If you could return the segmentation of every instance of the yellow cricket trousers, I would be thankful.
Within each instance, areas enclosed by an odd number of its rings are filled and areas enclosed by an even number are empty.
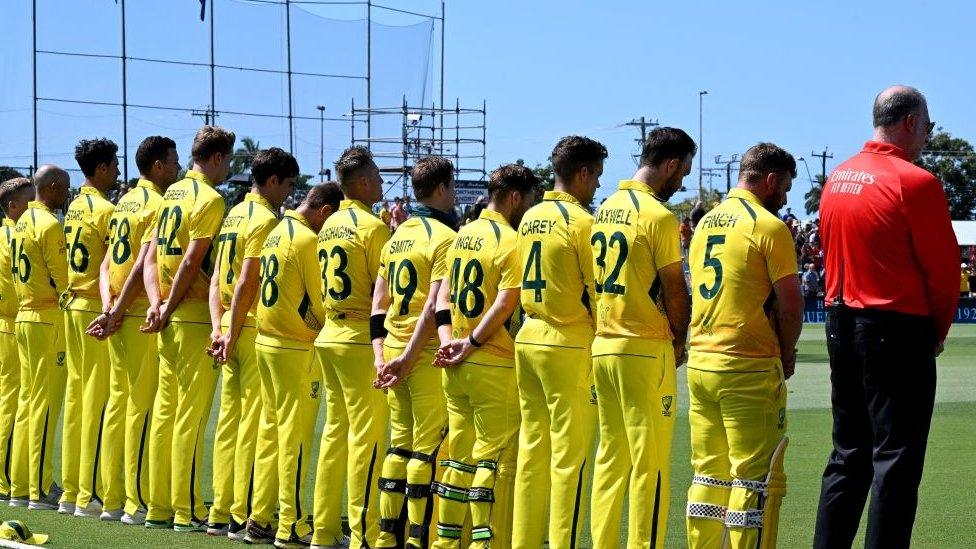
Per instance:
[[[54,482],[53,461],[55,432],[63,401],[66,379],[63,313],[59,308],[32,311],[20,311],[15,324],[21,364],[28,365],[28,378],[25,382],[30,389],[28,433],[27,441],[28,451],[28,468],[29,500],[34,501],[43,499]]]
[[[375,547],[384,548],[403,546],[399,542],[407,525],[407,543],[421,549],[426,549],[430,541],[430,525],[434,512],[431,485],[438,478],[434,462],[447,431],[447,415],[441,377],[441,369],[433,367],[433,350],[425,349],[413,369],[402,382],[387,391],[387,400],[390,411],[391,437],[379,480],[380,496],[380,532]],[[384,349],[384,357],[388,361],[400,355],[404,349],[386,345]]]
[[[620,547],[620,530],[625,500],[627,496],[628,521],[627,544],[628,549],[664,548],[670,498],[671,450],[676,410],[676,370],[672,342],[663,340],[640,341],[642,354],[606,354],[593,356],[594,379],[599,413],[599,444],[594,466],[594,476],[591,504],[591,528],[594,549]]]
[[[18,423],[21,382],[21,374],[13,318],[0,317],[0,494],[8,497],[12,495],[12,471],[14,467],[12,462],[20,457],[14,445],[14,435],[27,427],[26,421]]]
[[[511,547],[512,529],[512,509],[519,423],[518,394],[513,360],[496,358],[495,362],[508,364],[480,364],[470,360],[455,367],[444,369],[443,382],[449,419],[448,444],[449,458],[441,462],[443,473],[441,482],[435,484],[434,490],[439,499],[436,549],[458,549],[462,548],[465,518],[470,513],[472,529],[470,547],[505,549]]]
[[[765,482],[773,451],[785,433],[786,423],[786,387],[779,359],[756,359],[739,372],[718,372],[696,369],[696,357],[692,352],[688,367],[692,463],[694,473],[693,482],[689,490],[686,514],[689,548],[751,548],[756,547],[760,534],[762,511],[760,484]]]
[[[350,547],[373,547],[379,534],[379,492],[377,484],[383,460],[383,450],[386,442],[389,411],[384,394],[371,386],[376,375],[372,345],[354,343],[331,343],[316,347],[326,393],[326,424],[321,438],[315,488],[313,545],[332,545],[342,538],[341,528],[343,480],[347,491],[345,512],[351,529]]]
[[[93,499],[101,501],[103,496],[100,457],[103,421],[109,394],[110,368],[107,342],[85,335],[85,330],[99,314],[100,302],[96,299],[75,297],[69,304],[65,314],[65,334],[67,367],[68,373],[65,395],[61,451],[62,455],[61,467],[64,490],[62,501],[74,503],[80,508],[85,508]],[[121,507],[117,499],[108,511]]]
[[[220,405],[214,442],[213,464],[234,464],[230,466],[213,468],[213,503],[210,509],[209,522],[215,524],[227,524],[234,506],[239,506],[241,514],[246,517],[249,513],[247,508],[251,490],[250,478],[253,471],[255,433],[260,415],[260,378],[257,373],[254,346],[256,332],[253,326],[243,326],[232,356],[221,368],[221,382]],[[244,454],[238,460],[238,449]],[[225,333],[229,326],[222,326]]]
[[[258,362],[270,371],[274,399],[278,450],[277,469],[279,482],[278,495],[279,516],[276,537],[284,541],[309,535],[312,531],[306,521],[307,511],[302,504],[305,483],[312,454],[311,448],[314,431],[321,385],[319,372],[314,361],[314,353],[311,343],[277,340],[274,346],[265,344],[259,335],[256,346]]]
[[[29,495],[29,449],[30,393],[31,388],[29,382],[31,375],[31,365],[21,360],[20,350],[17,340],[16,323],[12,322],[9,327],[14,334],[7,340],[12,347],[11,351],[19,366],[17,405],[11,440],[10,456],[8,460],[9,476],[9,492],[11,498],[28,499]]]
[[[138,329],[145,317],[135,312],[146,310],[148,305],[138,302],[129,309],[133,314],[126,314],[120,329],[108,339],[111,369],[109,398],[104,422],[102,451],[104,491],[103,505],[107,511],[121,508],[130,515],[148,507],[149,491],[148,445],[152,407],[158,381],[158,335],[143,333]]]
[[[279,484],[278,477],[278,440],[276,402],[271,370],[272,364],[270,357],[261,358],[256,344],[255,348],[256,368],[258,373],[261,405],[258,421],[258,429],[256,434],[253,485],[249,519],[264,527],[271,525],[277,508]],[[234,520],[239,520],[236,514]]]
[[[516,342],[516,370],[521,416],[518,450],[513,523],[513,547],[520,549],[539,549],[547,538],[551,549],[578,547],[592,466],[593,439],[597,414],[592,389],[592,367],[589,347],[569,347]],[[549,508],[548,526],[545,511]]]

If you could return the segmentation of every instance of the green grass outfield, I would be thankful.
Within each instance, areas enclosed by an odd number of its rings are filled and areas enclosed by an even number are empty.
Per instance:
[[[976,543],[976,500],[971,489],[976,473],[976,325],[955,325],[939,365],[937,401],[933,420],[914,536],[913,546],[919,548],[970,548]],[[789,434],[791,441],[787,456],[788,492],[782,511],[779,539],[781,548],[801,548],[811,546],[821,472],[830,448],[829,373],[822,325],[806,325],[801,339],[797,373],[789,382]],[[33,530],[50,534],[49,547],[228,547],[230,540],[209,538],[203,534],[183,534],[61,516],[49,511],[44,512],[10,508],[5,505],[0,508],[0,518],[25,520]],[[683,368],[679,374],[679,411],[673,451],[672,499],[667,548],[685,547],[684,517],[685,493],[691,477],[687,415],[687,393]],[[211,462],[205,461],[204,494],[209,499]],[[212,442],[217,405],[207,432],[208,444]],[[863,527],[855,546],[863,544]],[[311,492],[310,488],[305,499],[310,510]],[[590,547],[588,536],[582,547]],[[319,428],[324,420],[320,409]]]

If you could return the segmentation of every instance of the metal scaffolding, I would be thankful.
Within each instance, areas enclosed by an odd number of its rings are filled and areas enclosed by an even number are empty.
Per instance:
[[[350,113],[351,145],[365,145],[371,149],[382,174],[392,176],[384,195],[400,185],[403,197],[410,196],[410,176],[415,161],[426,156],[442,156],[453,161],[456,180],[468,180],[485,181],[487,176],[486,155],[486,102],[479,108],[463,108],[457,98],[454,107],[422,106],[410,106],[405,96],[400,107],[357,108],[353,100]],[[357,121],[377,117],[400,117],[400,136],[361,136],[356,133]]]

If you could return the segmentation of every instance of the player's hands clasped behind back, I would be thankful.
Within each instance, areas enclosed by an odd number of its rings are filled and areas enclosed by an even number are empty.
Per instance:
[[[459,364],[472,354],[475,349],[468,338],[461,338],[452,340],[444,344],[436,351],[433,365],[436,367],[453,367]]]
[[[784,378],[789,379],[795,372],[797,349],[792,349],[794,350],[784,353],[781,358],[783,368]]]

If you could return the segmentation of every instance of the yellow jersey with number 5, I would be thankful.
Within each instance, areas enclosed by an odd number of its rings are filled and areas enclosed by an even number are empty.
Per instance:
[[[64,229],[67,246],[69,308],[80,308],[86,310],[101,311],[99,288],[100,268],[108,246],[109,219],[114,211],[114,207],[97,188],[89,186],[82,186],[77,197],[69,205],[64,216]]]
[[[644,355],[656,353],[660,339],[670,341],[674,338],[663,307],[661,283],[658,273],[661,268],[682,262],[677,219],[656,196],[647,184],[633,180],[622,180],[616,192],[610,195],[599,209],[591,233],[597,300],[596,337],[593,344],[593,355],[620,353]]]
[[[263,245],[260,256],[260,277],[256,318],[257,342],[264,345],[287,348],[292,345],[305,349],[310,348],[322,327],[324,316],[321,291],[321,277],[317,259],[316,236],[303,216],[295,210],[287,210],[283,218],[269,234]]]
[[[18,318],[34,318],[24,313],[58,308],[61,294],[67,290],[68,282],[65,235],[61,224],[50,209],[39,201],[30,201],[27,208],[15,225],[11,240],[11,260],[13,277],[19,300]]]
[[[207,300],[209,295],[210,275],[212,271],[212,259],[213,241],[217,236],[225,210],[224,200],[204,174],[188,169],[185,178],[174,184],[167,190],[159,207],[156,228],[157,232],[156,249],[160,291],[162,299],[168,299],[174,278],[190,242],[199,239],[209,239],[212,243],[200,270],[193,282],[184,300]]]
[[[594,321],[591,311],[595,304],[595,293],[590,234],[594,218],[572,195],[559,191],[546,191],[542,202],[528,210],[521,221],[518,231],[518,244],[519,262],[522,269],[521,304],[525,314],[525,320],[515,342],[522,343],[576,347],[589,347],[594,333]]]
[[[478,325],[494,302],[501,290],[519,288],[521,284],[521,272],[516,244],[517,234],[502,214],[486,208],[481,213],[478,219],[460,229],[448,254],[452,327],[452,338],[468,337]],[[511,319],[497,331],[464,362],[471,363],[514,367],[514,341],[509,331],[511,324]]]
[[[416,327],[429,295],[431,282],[444,279],[448,277],[447,253],[456,235],[455,231],[434,218],[427,206],[416,206],[412,216],[399,226],[384,248],[381,257],[382,265],[379,275],[388,283],[390,302],[385,324],[389,334],[385,341],[386,345],[398,348],[405,347]],[[436,348],[436,338],[432,337],[426,348]]]
[[[713,371],[737,371],[756,368],[756,359],[779,359],[780,347],[774,324],[775,296],[772,285],[788,276],[798,276],[795,246],[790,232],[782,220],[767,210],[753,193],[743,189],[733,189],[724,201],[701,219],[692,238],[689,255],[691,276],[692,312],[690,331],[689,367]]]
[[[267,237],[279,221],[269,202],[259,194],[248,192],[242,202],[232,208],[224,220],[216,241],[216,268],[218,279],[220,300],[226,316],[230,310],[237,280],[245,259],[259,258]],[[248,314],[245,325],[252,326],[257,308],[257,300]]]
[[[118,202],[109,221],[109,247],[107,253],[111,254],[109,265],[109,281],[111,293],[115,298],[119,295],[133,268],[142,244],[150,239],[156,218],[162,198],[159,188],[150,181],[141,178],[135,187],[127,192]],[[138,295],[145,297],[144,285],[139,284]],[[145,312],[134,306],[129,309],[134,313]]]

